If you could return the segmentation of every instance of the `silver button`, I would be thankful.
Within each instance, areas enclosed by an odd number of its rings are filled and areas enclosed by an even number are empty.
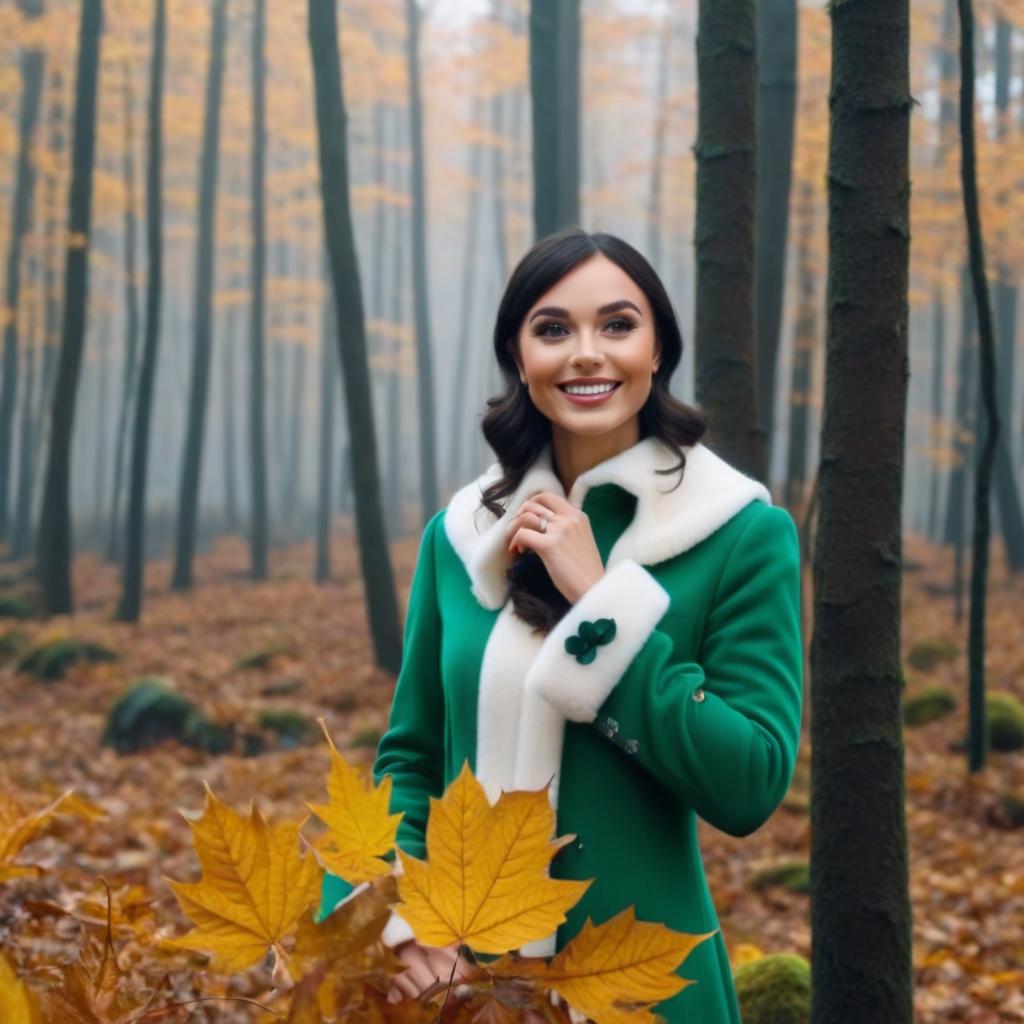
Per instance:
[[[694,701],[699,702],[703,702],[706,696],[702,688],[697,688],[691,696]]]
[[[605,723],[605,732],[608,737],[612,737],[618,732],[619,726],[618,722],[608,716]]]
[[[631,755],[636,753],[639,747],[638,741],[634,739],[628,739],[624,745],[624,749],[626,753]]]

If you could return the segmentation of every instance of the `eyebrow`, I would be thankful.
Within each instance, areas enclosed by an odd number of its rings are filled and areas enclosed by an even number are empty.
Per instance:
[[[621,299],[612,302],[600,307],[597,311],[597,315],[602,316],[626,308],[632,308],[642,316],[640,309],[631,300]],[[534,312],[530,318],[530,322],[538,316],[547,315],[569,319],[570,317],[568,310],[560,307],[544,307]]]

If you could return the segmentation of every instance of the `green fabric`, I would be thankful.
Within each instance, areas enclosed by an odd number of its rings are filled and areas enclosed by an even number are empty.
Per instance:
[[[593,724],[566,723],[559,787],[558,834],[574,833],[578,839],[557,854],[550,869],[553,877],[595,880],[558,932],[558,950],[578,932],[587,916],[599,924],[633,903],[638,919],[660,922],[685,933],[709,933],[719,928],[698,847],[696,815],[733,836],[746,836],[761,826],[783,799],[795,764],[801,719],[803,654],[800,632],[799,541],[789,512],[754,500],[697,546],[647,569],[670,594],[671,605],[606,700]],[[485,609],[473,597],[465,569],[446,536],[441,509],[424,529],[406,620],[403,663],[396,687],[389,728],[379,744],[374,776],[393,775],[392,811],[404,811],[398,844],[411,855],[424,856],[424,829],[430,796],[440,796],[467,758],[475,770],[477,689],[484,648],[498,612]],[[671,1024],[741,1024],[724,938],[720,931],[691,952],[678,974],[695,982],[656,1009]],[[583,501],[603,562],[632,517],[637,499],[613,483],[590,488]],[[319,913],[324,916],[352,887],[328,874]]]

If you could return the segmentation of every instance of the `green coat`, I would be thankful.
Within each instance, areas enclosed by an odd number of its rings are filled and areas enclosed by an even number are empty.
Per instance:
[[[557,811],[557,834],[575,833],[576,841],[555,855],[552,877],[595,880],[556,934],[523,949],[537,956],[563,948],[589,917],[598,924],[633,903],[637,917],[693,934],[719,929],[697,842],[697,815],[732,836],[748,836],[767,820],[787,792],[798,748],[802,701],[802,657],[798,534],[789,512],[772,505],[768,491],[699,444],[687,448],[686,474],[655,475],[678,461],[670,449],[651,436],[579,476],[567,498],[588,515],[606,571],[548,634],[535,634],[513,613],[504,576],[505,522],[479,506],[480,489],[499,475],[498,464],[457,492],[424,529],[405,622],[404,653],[387,731],[379,743],[373,774],[393,778],[392,810],[406,812],[398,833],[401,849],[422,858],[429,795],[440,796],[467,759],[493,801],[503,789],[540,788],[551,779],[549,795]],[[691,953],[678,972],[695,982],[656,1008],[670,1023],[741,1024],[726,947],[719,930]],[[506,507],[513,510],[537,490],[565,493],[552,469],[550,445],[532,466]],[[616,623],[611,640],[565,646],[583,622],[605,618]],[[328,874],[319,911],[322,919],[353,889],[349,883]],[[397,913],[388,928],[392,943],[411,933]]]

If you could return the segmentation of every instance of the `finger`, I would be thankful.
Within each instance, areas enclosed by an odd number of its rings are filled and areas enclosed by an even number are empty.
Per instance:
[[[423,962],[417,964],[410,969],[411,979],[415,986],[414,996],[417,996],[432,985],[437,979],[439,975],[429,964],[425,957]]]

